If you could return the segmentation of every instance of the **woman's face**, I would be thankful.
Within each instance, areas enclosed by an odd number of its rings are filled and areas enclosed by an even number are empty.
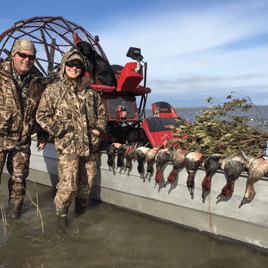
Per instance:
[[[82,62],[76,59],[74,59],[74,60],[66,62],[65,71],[69,78],[70,78],[75,81],[77,80],[77,79],[80,75],[82,71],[82,66],[83,66]]]

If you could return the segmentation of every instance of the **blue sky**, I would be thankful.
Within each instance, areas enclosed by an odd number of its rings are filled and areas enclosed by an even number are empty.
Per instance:
[[[168,0],[164,1],[128,1],[124,0],[108,1],[104,0],[94,1],[86,0],[66,1],[42,1],[36,0],[34,1],[26,1],[22,6],[22,1],[5,1],[1,3],[0,20],[0,33],[13,25],[17,21],[37,16],[61,16],[80,25],[93,35],[99,35],[101,45],[111,64],[118,64],[123,65],[130,59],[125,56],[129,47],[139,47],[145,60],[148,64],[148,75],[147,86],[153,90],[148,99],[148,109],[153,101],[167,101],[175,107],[208,106],[205,100],[209,96],[225,101],[227,96],[234,90],[245,97],[249,96],[256,105],[268,105],[268,24],[267,19],[268,1],[195,1],[191,0],[177,1]]]

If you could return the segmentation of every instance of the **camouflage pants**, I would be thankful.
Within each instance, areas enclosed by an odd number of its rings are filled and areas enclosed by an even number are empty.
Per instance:
[[[26,186],[26,179],[29,173],[29,169],[30,147],[31,139],[27,139],[27,141],[23,143],[19,143],[3,138],[0,142],[0,177],[2,174],[4,165],[7,157],[7,169],[11,176],[8,182],[8,186],[10,197],[20,201],[24,198],[25,194]]]
[[[63,156],[59,156],[58,170],[59,182],[57,185],[57,192],[54,201],[55,205],[60,208],[68,207],[76,196],[83,199],[87,199],[89,195],[91,189],[95,182],[95,178],[97,174],[97,164],[96,157],[81,157],[73,155],[67,155]]]

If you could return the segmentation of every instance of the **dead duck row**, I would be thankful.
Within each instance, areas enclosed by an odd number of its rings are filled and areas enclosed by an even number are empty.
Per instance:
[[[221,192],[216,198],[229,197],[233,194],[235,182],[243,171],[248,171],[248,180],[246,193],[241,203],[242,205],[247,200],[252,200],[255,196],[254,183],[264,176],[268,177],[268,162],[263,159],[255,159],[247,156],[241,150],[241,155],[236,155],[228,157],[221,154],[214,154],[207,156],[197,152],[190,152],[186,150],[171,148],[163,148],[163,144],[150,148],[143,146],[138,146],[138,144],[127,144],[113,143],[108,147],[107,152],[108,158],[107,162],[110,170],[111,168],[115,175],[115,158],[117,155],[117,168],[121,169],[124,165],[124,159],[126,159],[125,168],[125,172],[130,172],[132,164],[131,163],[134,158],[138,163],[138,172],[143,180],[145,171],[144,167],[144,163],[147,163],[146,177],[151,176],[153,172],[153,166],[156,165],[155,180],[156,183],[162,183],[164,180],[162,170],[162,168],[166,163],[171,162],[173,167],[168,177],[164,187],[169,183],[171,184],[175,182],[178,174],[185,167],[188,174],[186,183],[190,194],[193,195],[196,173],[199,167],[203,165],[205,172],[205,176],[202,182],[202,197],[205,198],[205,195],[211,190],[212,178],[218,169],[223,170],[226,178],[226,183]]]

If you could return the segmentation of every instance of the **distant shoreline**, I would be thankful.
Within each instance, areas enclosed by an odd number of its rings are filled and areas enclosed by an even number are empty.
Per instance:
[[[212,105],[211,106],[207,106],[193,107],[177,107],[173,109],[191,109],[206,108],[213,108]],[[268,105],[256,105],[256,107],[264,106],[268,106]]]
[[[212,106],[200,106],[196,107],[177,107],[173,109],[199,109],[202,108],[200,109],[206,108],[204,109],[208,108],[212,108]],[[256,105],[257,107],[264,106],[268,106],[268,105]],[[146,109],[144,110],[152,110],[148,108]]]
[[[176,107],[173,109],[191,109],[206,108],[212,108],[212,106],[201,106],[199,107]],[[144,110],[152,110],[148,108],[147,108]]]
[[[197,107],[177,107],[173,109],[194,109],[203,108],[201,109],[206,108],[212,108],[212,106],[201,106]]]

